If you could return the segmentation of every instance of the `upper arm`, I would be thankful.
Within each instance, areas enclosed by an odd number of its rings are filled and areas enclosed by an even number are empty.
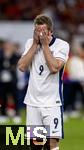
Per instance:
[[[61,71],[61,67],[62,69],[65,64],[65,62],[63,60],[54,58],[54,66],[52,74],[53,73],[57,73],[60,69]]]
[[[64,66],[68,59],[69,55],[69,45],[70,44],[66,43],[65,44],[61,46],[60,50],[57,52],[58,51],[54,51],[53,55],[54,57],[55,62],[54,60],[55,63],[55,66],[57,71],[55,72],[57,72]]]
[[[64,66],[65,62],[62,60],[58,58],[57,60],[55,57],[56,65],[57,63],[57,68],[60,69]]]
[[[34,40],[30,39],[28,41],[27,39],[27,43],[26,41],[24,52],[23,52],[21,57],[18,62],[19,69],[22,71],[24,71],[23,67],[24,69],[25,67],[23,66],[28,66],[24,64],[26,63],[24,62],[27,62],[27,59],[25,59],[25,55],[27,54],[30,49],[32,45],[32,41]],[[28,68],[29,70],[30,65]]]
[[[57,59],[60,60],[61,64],[62,62],[66,63],[68,59],[69,55],[69,45],[66,41],[66,43],[62,44],[59,50],[57,51],[59,52],[56,51],[55,50],[53,55],[56,59],[57,61]]]

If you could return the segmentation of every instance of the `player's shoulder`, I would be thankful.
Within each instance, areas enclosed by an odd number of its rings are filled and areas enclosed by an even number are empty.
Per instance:
[[[25,45],[25,49],[22,55],[25,55],[28,51],[32,45],[33,41],[33,39],[27,39]]]
[[[66,48],[66,46],[69,47],[69,43],[66,41],[62,39],[58,38],[57,37],[55,41],[56,43],[57,44],[61,46],[65,46]]]
[[[30,38],[26,40],[26,44],[32,44],[33,43],[33,39],[31,38]]]

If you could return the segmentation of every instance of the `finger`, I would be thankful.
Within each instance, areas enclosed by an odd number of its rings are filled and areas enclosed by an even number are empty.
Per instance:
[[[41,35],[42,34],[39,35],[40,39],[43,39],[43,34]]]
[[[34,33],[34,35],[37,36],[39,35],[39,33],[35,28]]]
[[[36,33],[38,30],[38,28],[36,26],[35,29]]]
[[[37,31],[39,34],[40,30],[36,25],[35,31],[36,29],[36,33]]]
[[[43,38],[47,38],[45,37],[47,36],[45,32],[42,33]]]
[[[42,35],[43,36],[40,35],[39,37],[41,42],[44,40],[44,36]]]
[[[36,28],[34,31],[34,35],[36,35]]]
[[[44,28],[42,32],[45,37],[47,34],[47,32]]]

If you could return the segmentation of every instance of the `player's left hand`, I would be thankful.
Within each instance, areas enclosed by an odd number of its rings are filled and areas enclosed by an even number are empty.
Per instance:
[[[46,46],[49,45],[49,38],[48,33],[44,28],[41,32],[40,36],[39,34],[40,42],[42,45],[42,46]]]

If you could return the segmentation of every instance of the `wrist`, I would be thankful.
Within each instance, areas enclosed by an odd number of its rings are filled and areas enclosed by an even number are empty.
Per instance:
[[[45,44],[43,45],[42,46],[44,50],[50,47],[49,46],[48,44]]]
[[[33,42],[32,46],[35,47],[39,46],[38,45],[37,43],[33,41]]]
[[[38,46],[38,44],[37,43],[33,43],[32,45],[32,49],[36,51],[36,50]]]

